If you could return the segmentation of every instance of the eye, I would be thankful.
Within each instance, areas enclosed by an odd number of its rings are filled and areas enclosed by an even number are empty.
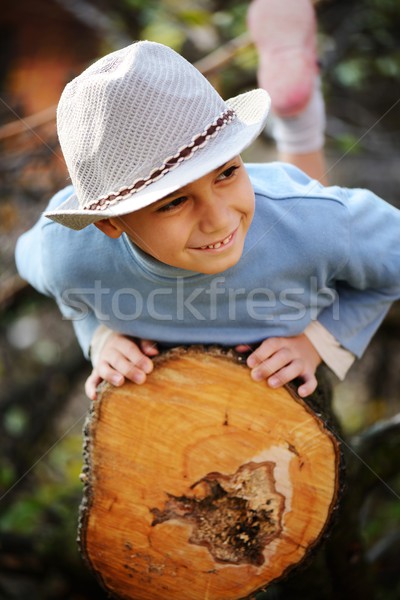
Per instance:
[[[219,181],[228,179],[232,177],[237,169],[239,169],[239,166],[235,165],[231,165],[230,167],[226,168],[223,172],[219,174],[217,178]]]
[[[181,206],[186,202],[187,198],[183,196],[181,197],[176,198],[157,209],[157,212],[168,212],[173,210]]]

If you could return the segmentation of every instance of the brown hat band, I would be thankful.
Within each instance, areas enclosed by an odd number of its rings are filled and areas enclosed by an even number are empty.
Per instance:
[[[112,193],[95,201],[84,207],[84,210],[103,210],[117,203],[122,200],[127,196],[131,197],[135,193],[159,179],[167,173],[175,168],[182,162],[190,158],[196,150],[203,147],[209,139],[213,137],[232,120],[236,115],[235,111],[231,109],[227,109],[218,117],[201,133],[193,137],[190,144],[180,149],[177,154],[165,160],[161,166],[150,173],[148,177],[138,179],[130,186],[122,188],[116,193]]]

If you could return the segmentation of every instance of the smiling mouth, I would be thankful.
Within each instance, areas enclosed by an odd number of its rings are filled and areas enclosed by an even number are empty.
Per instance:
[[[214,249],[218,249],[225,246],[229,244],[229,243],[232,239],[234,235],[235,231],[234,231],[225,238],[212,244],[206,245],[197,248],[195,249],[201,250]]]

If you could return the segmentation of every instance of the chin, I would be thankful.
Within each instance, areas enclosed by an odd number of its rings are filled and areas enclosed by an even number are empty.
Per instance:
[[[223,272],[231,268],[237,264],[240,260],[240,256],[237,258],[233,258],[230,260],[224,260],[219,263],[206,265],[204,268],[198,268],[197,271],[204,274],[213,275]]]

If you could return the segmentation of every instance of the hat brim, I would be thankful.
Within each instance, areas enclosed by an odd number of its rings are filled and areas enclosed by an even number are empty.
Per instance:
[[[79,207],[79,203],[76,194],[72,195],[55,210],[44,212],[45,216],[54,221],[75,230],[80,230],[91,224],[101,220],[134,212],[155,202],[198,179],[227,162],[240,153],[256,139],[264,127],[270,108],[270,98],[267,92],[261,89],[256,89],[237,96],[226,101],[227,106],[235,111],[236,117],[214,137],[209,140],[204,147],[196,151],[188,160],[181,163],[162,177],[142,190],[126,197],[118,203],[103,210],[85,210]]]

